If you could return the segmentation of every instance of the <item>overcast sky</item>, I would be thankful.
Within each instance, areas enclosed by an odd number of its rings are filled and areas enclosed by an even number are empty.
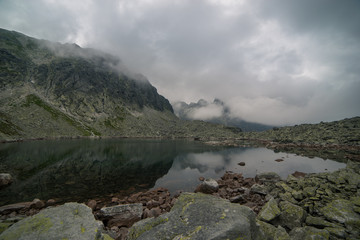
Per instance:
[[[173,102],[177,101],[196,102],[201,98],[211,101],[216,97],[230,105],[233,114],[249,121],[271,124],[294,124],[336,120],[360,115],[360,0],[143,0],[84,0],[80,1],[68,0],[0,0],[0,27],[21,32],[34,37],[53,41],[76,43],[82,47],[97,48],[118,56],[132,71],[142,73],[157,88],[158,92]]]

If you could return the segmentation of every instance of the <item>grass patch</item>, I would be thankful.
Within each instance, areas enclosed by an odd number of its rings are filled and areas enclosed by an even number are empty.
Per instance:
[[[61,119],[68,123],[70,125],[74,127],[78,130],[85,136],[90,136],[93,134],[99,136],[102,134],[95,129],[84,124],[82,124],[69,116],[60,111],[56,109],[55,109],[48,104],[46,103],[40,98],[34,94],[31,94],[26,97],[26,101],[24,105],[22,106],[27,107],[28,107],[32,104],[34,104],[40,107],[51,114],[52,118],[57,119]]]
[[[19,135],[22,130],[21,128],[12,123],[9,117],[3,113],[0,112],[0,132],[4,133],[5,134],[10,136]]]

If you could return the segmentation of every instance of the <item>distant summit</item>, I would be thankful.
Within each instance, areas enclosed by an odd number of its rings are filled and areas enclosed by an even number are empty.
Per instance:
[[[213,102],[209,102],[201,98],[197,103],[193,103],[188,104],[184,102],[176,102],[172,104],[173,106],[174,112],[180,119],[187,120],[201,120],[213,123],[222,124],[231,127],[235,127],[240,128],[243,132],[255,131],[264,131],[273,128],[273,126],[265,125],[256,123],[248,122],[237,117],[234,117],[230,109],[222,100],[215,98]]]

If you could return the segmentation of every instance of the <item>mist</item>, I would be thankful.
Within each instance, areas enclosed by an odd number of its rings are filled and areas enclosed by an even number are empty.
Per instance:
[[[333,0],[305,1],[267,0],[247,0],[235,1],[225,0],[173,1],[157,0],[85,1],[19,0],[13,1],[5,0],[0,2],[0,27],[21,32],[32,37],[63,43],[76,44],[81,47],[96,49],[115,56],[118,61],[113,67],[121,71],[148,79],[158,90],[164,96],[172,102],[196,102],[200,99],[222,99],[231,110],[231,114],[244,120],[273,125],[286,125],[337,120],[360,115],[360,69],[357,65],[360,61],[360,16],[357,11],[360,7],[360,2],[356,0],[341,1]],[[205,119],[218,116],[221,110],[213,105],[192,113],[193,119]]]

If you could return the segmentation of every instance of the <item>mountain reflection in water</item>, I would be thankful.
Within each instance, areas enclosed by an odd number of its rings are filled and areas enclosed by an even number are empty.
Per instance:
[[[245,177],[254,177],[257,172],[272,171],[279,173],[283,178],[294,171],[313,172],[332,171],[345,166],[345,164],[329,160],[323,160],[319,158],[309,158],[283,153],[275,153],[271,150],[260,148],[229,148],[208,146],[198,142],[182,140],[168,140],[110,139],[92,140],[87,139],[59,140],[0,144],[0,172],[10,172],[15,178],[14,183],[5,189],[0,190],[0,205],[22,201],[30,201],[36,198],[44,199],[57,198],[63,201],[82,201],[123,191],[126,194],[158,187],[168,188],[173,193],[178,190],[193,191],[199,182],[198,178],[202,176],[206,178],[220,178],[226,170],[243,173]],[[238,162],[246,162],[244,167],[239,166]],[[284,158],[283,162],[274,162],[279,158]]]

